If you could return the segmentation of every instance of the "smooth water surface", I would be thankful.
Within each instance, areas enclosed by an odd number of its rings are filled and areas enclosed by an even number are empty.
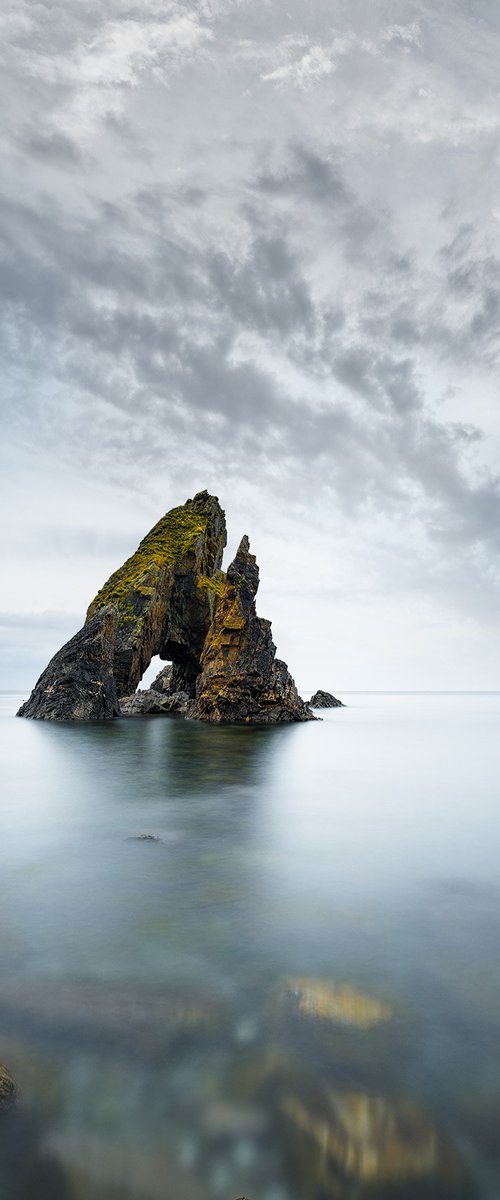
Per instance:
[[[347,696],[348,708],[324,712],[322,722],[282,728],[216,728],[165,716],[66,726],[13,719],[21,697],[1,697],[0,918],[0,1059],[16,1078],[19,1094],[15,1110],[0,1110],[0,1200],[117,1200],[236,1200],[332,1200],[371,1197],[497,1197],[500,1193],[500,755],[500,694],[355,695]],[[375,1018],[364,1021],[357,992],[370,999]]]

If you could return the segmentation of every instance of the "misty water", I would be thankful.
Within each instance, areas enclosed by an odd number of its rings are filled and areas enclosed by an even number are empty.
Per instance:
[[[17,1105],[0,1113],[0,1200],[236,1200],[310,1200],[375,1197],[496,1197],[500,1188],[500,884],[499,880],[500,694],[345,696],[348,708],[325,712],[321,723],[279,728],[216,728],[165,716],[66,726],[13,719],[21,697],[2,696],[0,840],[0,1056],[18,1085]]]

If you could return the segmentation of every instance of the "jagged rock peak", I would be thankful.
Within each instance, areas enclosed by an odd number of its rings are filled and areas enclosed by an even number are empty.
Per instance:
[[[240,588],[240,603],[249,608],[255,598],[259,584],[259,569],[254,555],[250,553],[250,544],[248,535],[244,534],[242,538],[235,557],[228,569],[226,575],[228,583],[233,584]]]
[[[89,606],[87,621],[105,604],[111,603],[117,608],[118,618],[114,658],[114,672],[118,697],[133,694],[154,654],[174,662],[182,670],[178,684],[193,696],[201,651],[210,622],[213,577],[219,571],[226,539],[225,515],[216,497],[202,491],[161,518],[141,542],[137,550],[105,583]]]
[[[300,697],[285,663],[275,659],[276,648],[272,640],[270,623],[256,615],[255,598],[259,581],[259,572],[255,557],[250,551],[249,538],[245,535],[241,541],[235,558],[228,569],[224,586],[218,599],[201,657],[201,674],[197,680],[195,716],[199,719],[218,722],[275,723],[310,720],[315,718]]]
[[[56,653],[38,680],[29,698],[20,708],[17,715],[35,719],[60,721],[73,720],[92,720],[113,717],[119,713],[113,669],[114,648],[117,625],[117,609],[109,605],[100,609],[85,626]]]

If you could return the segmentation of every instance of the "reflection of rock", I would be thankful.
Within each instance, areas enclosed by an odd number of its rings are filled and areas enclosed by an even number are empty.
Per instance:
[[[89,720],[112,717],[118,714],[118,707],[113,669],[114,642],[117,624],[116,610],[110,606],[103,608],[67,643],[56,653],[39,679],[28,700],[22,705],[17,715],[41,720]]]
[[[275,723],[313,720],[313,716],[300,697],[285,664],[275,659],[276,649],[272,640],[270,622],[256,616],[255,597],[259,582],[259,573],[255,558],[250,552],[248,538],[244,535],[233,562],[228,569],[226,579],[214,609],[214,614],[201,657],[201,674],[197,682],[195,716],[203,720],[222,722],[242,722]]]
[[[5,1108],[10,1106],[13,1102],[15,1097],[15,1086],[14,1081],[6,1067],[0,1064],[0,1111]]]
[[[331,694],[325,691],[318,690],[312,697],[308,704],[312,708],[327,708],[344,707],[343,703]]]
[[[353,1026],[363,1030],[391,1019],[392,1011],[388,1004],[371,997],[344,983],[337,985],[329,981],[305,977],[289,979],[287,996],[298,1013],[306,1017],[330,1021],[337,1024]]]
[[[455,1152],[445,1144],[423,1112],[410,1103],[391,1104],[385,1098],[328,1090],[305,1098],[291,1094],[285,1098],[282,1106],[290,1133],[289,1150],[296,1170],[304,1173],[305,1195],[312,1197],[338,1197],[343,1179],[352,1179],[363,1189],[355,1195],[375,1195],[373,1188],[421,1181],[426,1195],[447,1196],[472,1195],[463,1191],[466,1184],[465,1172]]]

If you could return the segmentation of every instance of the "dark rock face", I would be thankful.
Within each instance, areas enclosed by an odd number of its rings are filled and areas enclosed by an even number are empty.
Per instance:
[[[195,715],[198,719],[219,722],[241,722],[276,723],[310,720],[315,719],[300,697],[285,663],[275,659],[276,650],[271,635],[271,623],[256,616],[255,599],[259,581],[259,573],[255,558],[250,552],[248,537],[243,536],[236,557],[228,570],[225,584],[217,601],[201,658],[201,674],[197,683]]]
[[[119,712],[113,668],[114,647],[117,624],[117,613],[115,608],[109,605],[100,609],[78,633],[56,653],[39,679],[29,698],[22,706],[17,715],[42,720],[91,720],[115,717]]]
[[[130,696],[121,698],[120,703],[120,714],[124,716],[158,715],[172,713],[178,713],[184,716],[190,715],[194,707],[194,701],[184,692],[160,693],[152,688],[147,690],[140,690]]]
[[[308,705],[312,708],[327,708],[344,707],[343,703],[331,694],[322,690],[318,690],[312,697]]]
[[[151,690],[155,691],[161,694],[171,693],[172,687],[173,668],[172,664],[167,664],[159,673],[151,684]]]
[[[122,697],[120,701],[120,714],[124,716],[158,715],[162,714],[177,713],[184,716],[192,715],[195,703],[186,691],[175,690],[177,674],[171,663],[166,665],[159,673],[151,685],[149,689],[139,690],[130,696]]]
[[[177,690],[185,690],[194,695],[201,651],[210,622],[210,596],[212,577],[219,569],[226,540],[225,517],[217,499],[205,491],[165,515],[143,539],[134,555],[109,579],[88,607],[87,622],[105,604],[113,604],[118,610],[118,620],[114,657],[114,672],[118,697],[127,696],[134,692],[154,654],[173,662],[178,666]]]

